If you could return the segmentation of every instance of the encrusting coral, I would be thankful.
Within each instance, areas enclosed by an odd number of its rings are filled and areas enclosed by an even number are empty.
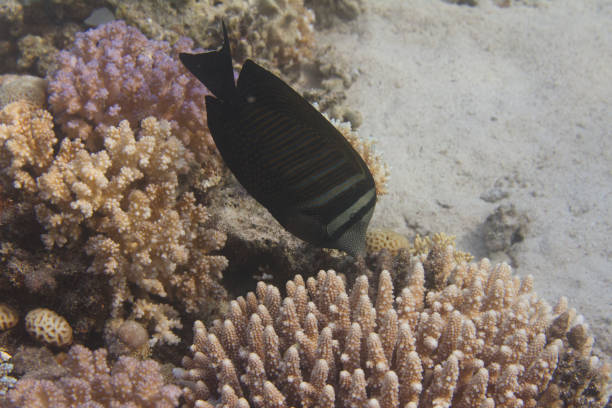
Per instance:
[[[22,101],[26,101],[37,107],[44,107],[46,100],[46,92],[47,82],[42,78],[29,75],[15,75],[8,74],[4,75],[0,75],[0,109],[13,102]]]
[[[445,261],[427,264],[425,255],[412,258],[404,287],[394,294],[391,276],[387,271],[381,272],[375,297],[365,276],[359,276],[348,294],[343,279],[333,271],[322,272],[304,282],[300,275],[286,284],[287,297],[282,299],[278,288],[259,282],[256,292],[232,301],[225,321],[216,320],[209,329],[198,321],[194,326],[193,355],[183,359],[183,368],[174,371],[183,387],[189,406],[206,407],[382,407],[549,407],[564,401],[573,406],[604,406],[602,387],[608,379],[607,368],[591,355],[592,339],[580,319],[573,319],[564,300],[553,310],[532,292],[532,277],[518,279],[506,263],[492,267],[487,260],[472,264],[454,262],[453,247],[434,246],[434,257]],[[572,367],[560,366],[567,355],[573,355],[591,375],[582,378],[583,387],[568,390],[561,396],[557,385]],[[439,290],[426,289],[426,274],[445,274],[448,269],[448,284]],[[582,333],[580,342],[572,342],[573,333]]]
[[[99,349],[93,352],[82,346],[77,345],[72,347],[61,365],[67,370],[67,374],[54,381],[45,379],[25,378],[19,380],[14,389],[8,393],[8,407],[66,408],[71,407],[120,407],[162,408],[178,406],[178,399],[181,393],[180,389],[175,385],[165,384],[159,365],[153,360],[142,361],[131,357],[121,357],[110,369],[107,362],[107,353],[105,349]]]

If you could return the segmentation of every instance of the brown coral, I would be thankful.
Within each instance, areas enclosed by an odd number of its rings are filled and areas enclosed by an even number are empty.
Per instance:
[[[173,385],[166,385],[158,364],[152,360],[141,361],[130,357],[122,357],[110,368],[106,362],[106,349],[99,349],[93,352],[82,346],[72,346],[62,365],[69,373],[56,381],[33,379],[22,379],[18,381],[15,388],[9,392],[9,407],[65,408],[79,406],[101,407],[106,406],[130,406],[146,408],[177,407],[180,394],[180,389]]]
[[[8,74],[4,75],[0,75],[0,109],[13,102],[21,101],[25,101],[37,107],[44,107],[46,100],[46,90],[47,82],[42,78],[29,75],[17,75]]]
[[[548,406],[541,395],[550,395],[549,384],[555,383],[559,360],[572,346],[565,335],[570,331],[584,331],[582,323],[555,324],[564,312],[555,317],[546,303],[533,293],[531,277],[520,279],[512,275],[510,267],[504,264],[492,267],[487,260],[471,265],[453,263],[452,247],[446,247],[451,256],[440,256],[452,265],[435,265],[443,270],[451,269],[451,283],[440,290],[427,290],[425,286],[424,256],[412,260],[407,285],[394,297],[391,275],[385,271],[379,278],[377,295],[370,298],[368,279],[359,276],[348,295],[343,280],[331,270],[304,282],[299,275],[287,284],[287,297],[282,299],[276,287],[259,283],[256,292],[232,301],[225,321],[215,321],[208,330],[200,321],[194,325],[193,356],[184,358],[184,368],[175,373],[185,386],[185,395],[190,404],[200,407],[315,407],[449,407],[525,407]],[[603,396],[584,393],[583,398],[595,406],[603,406]],[[587,359],[587,365],[603,379],[606,375],[600,363]],[[590,343],[586,340],[580,355],[590,355]],[[547,332],[557,326],[554,337]]]
[[[33,194],[37,189],[35,180],[50,164],[53,159],[53,146],[57,140],[53,128],[53,119],[47,111],[36,107],[24,101],[18,101],[6,105],[0,112],[0,165],[6,172],[9,177],[8,184],[12,184],[14,188],[23,190]]]
[[[64,139],[52,165],[37,181],[43,203],[36,207],[38,218],[48,231],[42,238],[48,247],[74,245],[85,228],[94,233],[86,245],[86,250],[94,259],[90,272],[108,274],[115,293],[113,310],[117,311],[121,304],[132,297],[128,284],[132,282],[149,293],[182,301],[189,311],[195,311],[209,299],[201,295],[224,292],[216,282],[227,262],[224,257],[207,255],[223,246],[225,238],[221,233],[205,228],[207,217],[206,209],[196,202],[193,193],[179,191],[179,176],[188,173],[190,166],[189,155],[181,141],[173,135],[168,122],[150,118],[143,120],[136,136],[127,121],[105,130],[103,150],[90,154],[79,140]]]
[[[27,332],[38,340],[44,343],[60,347],[66,346],[71,344],[73,339],[73,334],[72,329],[66,319],[51,310],[44,308],[38,308],[28,312],[25,318],[25,323]]]
[[[386,249],[395,255],[402,248],[406,249],[410,248],[410,243],[406,237],[393,231],[386,229],[374,229],[370,228],[366,234],[366,249],[367,253],[373,253],[381,251],[382,249]]]
[[[19,321],[19,316],[17,312],[12,308],[4,303],[0,303],[0,330],[6,330],[16,326]]]
[[[225,21],[230,37],[234,58],[241,64],[248,58],[257,57],[258,61],[264,61],[272,68],[281,69],[286,72],[294,71],[297,66],[309,57],[314,43],[314,13],[304,7],[303,0],[271,0],[248,2],[240,0],[232,0],[221,2],[181,2],[179,6],[170,2],[110,0],[111,4],[116,5],[115,15],[142,30],[148,37],[173,42],[181,35],[193,38],[196,44],[206,49],[216,49],[222,41],[219,30],[221,18]],[[211,36],[211,31],[218,33]]]

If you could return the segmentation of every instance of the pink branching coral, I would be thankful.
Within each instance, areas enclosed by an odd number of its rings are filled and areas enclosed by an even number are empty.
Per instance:
[[[82,346],[78,345],[71,348],[61,365],[67,370],[67,374],[56,381],[24,378],[18,381],[15,388],[8,393],[9,408],[26,407],[48,408],[89,407],[120,407],[165,408],[176,407],[181,393],[180,389],[174,385],[166,384],[160,370],[158,363],[152,360],[143,361],[130,357],[121,357],[110,369],[107,363],[107,350],[99,349],[93,352]]]
[[[206,160],[208,166],[215,167],[218,163],[216,149],[207,128],[204,97],[209,92],[195,77],[187,72],[177,59],[178,52],[191,52],[193,43],[190,39],[181,38],[171,47],[167,42],[148,40],[138,29],[128,26],[122,21],[115,21],[78,34],[72,47],[59,53],[57,58],[58,68],[49,78],[49,105],[55,119],[61,126],[62,131],[71,138],[81,138],[92,152],[102,147],[102,135],[107,126],[117,126],[121,120],[127,120],[132,128],[136,127],[142,119],[151,116],[170,121],[173,129],[181,129],[180,136],[184,144],[194,153],[199,161]]]

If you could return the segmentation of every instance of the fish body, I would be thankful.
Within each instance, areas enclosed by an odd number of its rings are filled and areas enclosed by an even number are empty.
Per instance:
[[[300,95],[278,77],[249,59],[244,64],[235,84],[230,48],[226,28],[223,24],[224,44],[220,50],[199,54],[179,54],[180,60],[215,96],[206,96],[207,119],[209,128],[218,149],[226,164],[249,193],[269,211],[280,224],[297,237],[319,247],[337,248],[354,256],[365,252],[365,234],[376,203],[376,192],[373,178],[365,162],[338,130],[319,112]]]

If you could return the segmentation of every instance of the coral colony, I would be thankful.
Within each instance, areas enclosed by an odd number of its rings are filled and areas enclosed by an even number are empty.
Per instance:
[[[50,38],[28,33],[26,3],[12,2],[0,10],[20,58],[1,64],[5,72],[21,69],[47,77],[0,75],[0,294],[0,405],[10,407],[128,406],[221,408],[342,407],[604,407],[609,370],[592,352],[593,339],[581,317],[562,299],[552,308],[532,291],[532,277],[517,278],[508,265],[492,265],[485,259],[471,264],[471,255],[455,249],[453,238],[442,234],[410,241],[391,231],[370,231],[366,238],[368,256],[355,263],[337,261],[334,270],[318,272],[307,265],[289,282],[260,282],[252,293],[231,295],[232,282],[222,283],[223,272],[235,260],[222,249],[231,244],[214,215],[210,193],[216,186],[236,185],[223,164],[208,130],[203,97],[209,93],[178,61],[178,52],[202,52],[180,34],[191,33],[200,47],[217,46],[219,38],[208,38],[224,17],[238,59],[252,58],[278,72],[281,65],[293,79],[312,50],[314,16],[300,0],[211,4],[191,1],[183,23],[166,2],[156,11],[152,2],[127,2],[113,11],[128,21],[113,21],[84,32],[72,23],[56,29]],[[378,195],[384,193],[388,170],[372,148],[345,124],[331,120],[370,167]],[[56,6],[68,16],[90,14],[89,5],[73,2]],[[338,2],[319,2],[315,12],[338,11]],[[341,252],[319,252],[321,259],[345,259]],[[345,0],[350,16],[361,11],[360,3]]]

